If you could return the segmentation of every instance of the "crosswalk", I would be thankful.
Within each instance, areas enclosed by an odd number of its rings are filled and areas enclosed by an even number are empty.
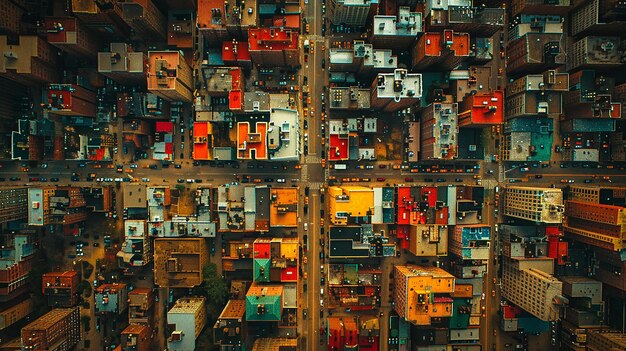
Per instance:
[[[321,158],[318,156],[312,155],[308,155],[306,156],[305,157],[305,163],[308,164],[320,164],[321,162]]]

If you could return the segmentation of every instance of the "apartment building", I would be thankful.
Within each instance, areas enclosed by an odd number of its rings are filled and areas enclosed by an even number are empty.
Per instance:
[[[535,268],[528,268],[523,264],[530,264],[533,260],[523,259],[513,259],[503,258],[502,291],[502,296],[516,305],[543,321],[555,321],[559,319],[559,307],[554,303],[561,297],[562,291],[562,282],[550,274]]]
[[[246,324],[245,320],[246,306],[245,300],[232,300],[231,298],[225,306],[213,327],[213,339],[215,344],[220,346],[221,350],[243,351],[246,338]]]
[[[421,159],[454,159],[458,157],[458,125],[457,120],[458,104],[454,103],[433,103],[427,107],[422,111],[420,133],[421,133],[420,140],[421,144],[420,149],[421,155]]]
[[[13,187],[11,188],[0,188],[0,207],[2,210],[0,213],[0,224],[13,221],[24,219],[28,217],[28,187]]]
[[[468,58],[471,50],[469,33],[464,33],[456,32],[450,29],[444,29],[442,33],[436,32],[428,32],[423,34],[415,44],[412,50],[412,62],[413,70],[422,70],[428,68],[435,68],[443,70],[451,70],[456,68],[462,62]]]
[[[409,107],[419,102],[422,96],[422,74],[410,73],[405,69],[395,69],[393,73],[379,73],[372,83],[370,88],[371,92],[371,107],[380,110],[387,112],[392,112]]]
[[[150,263],[153,257],[151,243],[145,220],[126,220],[124,224],[125,232],[124,241],[121,246],[120,251],[118,251],[117,256],[124,264],[131,266],[144,266]]]
[[[504,122],[504,92],[499,89],[494,91],[467,95],[459,105],[458,120],[459,127],[482,127],[500,124]]]
[[[569,90],[569,73],[559,73],[555,70],[549,70],[541,74],[537,74],[527,75],[517,79],[510,83],[507,89],[506,118],[523,117],[542,115],[556,116],[562,113],[562,93]]]
[[[39,36],[20,36],[17,44],[10,42],[8,36],[0,35],[0,51],[3,55],[0,61],[0,75],[14,81],[27,85],[32,83],[45,84],[58,82],[59,77],[58,66],[58,50],[50,45],[49,43]]]
[[[346,225],[353,221],[358,217],[368,217],[372,215],[374,207],[374,194],[373,189],[361,186],[343,186],[341,187],[333,186],[328,188],[327,194],[330,199],[329,204],[330,222],[335,225]]]
[[[104,284],[97,287],[94,292],[94,298],[95,312],[98,314],[108,313],[120,315],[128,308],[128,286],[123,283],[115,283],[111,284]]]
[[[206,325],[206,309],[205,305],[206,299],[203,297],[194,297],[190,298],[184,298],[178,299],[173,307],[167,312],[167,323],[173,326],[173,330],[167,340],[168,349],[174,351],[191,351],[195,350],[196,344],[196,340]]]
[[[507,187],[505,190],[504,203],[504,214],[508,216],[514,217],[540,223],[562,223],[564,209],[563,204],[563,198],[561,189],[553,188],[519,187]]]
[[[78,293],[78,286],[80,282],[79,276],[76,271],[66,271],[62,272],[52,272],[44,273],[42,277],[42,292],[46,299],[49,307],[62,307],[66,308],[75,306],[78,302],[79,298]]]
[[[119,2],[108,2],[106,6],[101,6],[97,3],[93,1],[77,0],[71,0],[72,14],[76,17],[81,20],[86,27],[100,34],[110,34],[121,37],[126,37],[130,35],[130,26],[123,20],[123,11]]]
[[[491,233],[491,227],[487,225],[477,224],[471,225],[458,225],[454,227],[450,227],[450,231],[454,234],[449,238],[450,244],[450,252],[464,260],[488,260],[489,256]]]
[[[25,350],[46,350],[67,351],[72,350],[77,343],[81,340],[80,313],[80,309],[77,307],[74,308],[60,309],[54,309],[21,329],[21,336],[22,348]]]
[[[335,24],[344,24],[357,27],[362,27],[364,26],[369,15],[370,8],[377,3],[376,1],[366,0],[330,0],[328,4],[328,13],[327,15],[331,22]]]
[[[148,90],[153,93],[168,101],[175,101],[192,102],[193,87],[192,72],[190,67],[182,55],[179,51],[148,51],[148,63],[149,67],[148,71],[147,84]]]
[[[142,52],[134,52],[131,46],[125,43],[111,42],[109,52],[98,52],[98,72],[120,83],[143,83],[146,78],[145,64],[146,60],[146,55]]]
[[[277,28],[256,28],[248,30],[248,50],[252,60],[255,65],[266,66],[282,66],[295,67],[299,65],[299,50],[298,33],[289,29]]]
[[[396,49],[408,49],[415,40],[418,34],[422,32],[423,25],[421,12],[412,12],[409,6],[399,6],[397,15],[374,15],[372,25],[372,36],[371,40],[373,45],[377,48]]]
[[[2,247],[0,250],[0,302],[8,301],[22,294],[30,289],[29,283],[29,279],[32,267],[34,263],[35,249],[35,245],[32,243],[29,235],[21,234],[6,234],[1,237],[2,241]]]
[[[132,28],[135,33],[143,39],[149,41],[155,40],[160,41],[166,40],[167,36],[167,20],[164,14],[159,9],[153,0],[135,0],[131,2],[129,1],[119,3],[122,10],[123,20]]]
[[[121,339],[120,341],[121,351],[149,351],[151,342],[151,327],[146,325],[130,324],[121,332]]]
[[[394,292],[395,310],[398,314],[409,322],[415,325],[431,325],[431,318],[452,317],[452,304],[453,300],[450,295],[454,293],[455,285],[455,278],[450,274],[441,268],[429,266],[418,266],[411,265],[407,266],[394,266]]]
[[[154,295],[151,288],[136,288],[129,292],[128,293],[128,315],[129,323],[134,324],[138,324],[150,326],[152,321],[153,313],[153,308],[155,301]]]
[[[183,287],[190,288],[202,284],[202,272],[203,268],[208,262],[208,251],[205,238],[158,238],[154,240],[154,255],[155,285],[163,287]]]
[[[71,17],[49,16],[45,18],[44,27],[47,32],[47,39],[49,43],[63,51],[73,55],[85,58],[94,58],[100,47],[100,41],[75,17]]]

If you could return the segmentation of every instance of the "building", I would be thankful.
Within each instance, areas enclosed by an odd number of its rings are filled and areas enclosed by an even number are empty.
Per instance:
[[[415,325],[430,325],[433,318],[452,317],[452,301],[451,294],[454,293],[455,285],[455,278],[450,274],[441,268],[429,266],[428,267],[416,266],[394,266],[394,292],[395,310],[400,317]]]
[[[570,74],[569,85],[568,91],[564,93],[564,101],[565,121],[563,121],[561,129],[565,132],[569,133],[574,132],[611,132],[615,130],[615,126],[613,120],[621,118],[621,105],[619,101],[614,101],[612,95],[615,90],[615,79],[608,75],[602,74],[595,70],[587,70],[578,71]],[[576,122],[582,120],[586,122],[586,125],[576,128]]]
[[[111,42],[109,52],[98,52],[98,72],[120,83],[133,83],[131,82],[143,83],[146,78],[145,66],[146,60],[146,55],[142,52],[134,52],[128,44],[123,43]]]
[[[570,12],[571,34],[574,36],[579,36],[583,34],[602,34],[602,35],[618,33],[624,24],[624,19],[619,10],[620,4],[613,1],[599,0],[589,0],[591,1],[578,2],[577,6]]]
[[[514,217],[540,223],[561,223],[564,211],[563,204],[563,198],[561,189],[555,188],[514,187],[508,187],[505,189],[504,204],[504,214],[508,216]]]
[[[333,87],[329,88],[329,105],[330,109],[335,109],[342,110],[347,109],[349,110],[370,109],[370,90],[365,88],[360,88],[356,85],[351,87]]]
[[[142,39],[150,41],[165,41],[167,37],[167,20],[163,13],[158,8],[152,0],[135,0],[131,2],[126,2],[118,3],[121,7],[124,21],[132,28],[136,35],[140,36]]]
[[[328,277],[328,308],[349,308],[362,311],[373,310],[381,306],[380,299],[382,279],[382,270],[366,268],[361,267],[357,264],[333,264],[329,266]]]
[[[543,321],[555,321],[559,319],[559,307],[554,303],[561,297],[562,291],[562,282],[549,273],[539,269],[532,268],[533,259],[511,259],[503,258],[502,291],[502,296],[516,305]]]
[[[244,160],[268,160],[268,146],[267,141],[268,129],[268,123],[258,121],[254,123],[248,122],[237,122],[237,158]]]
[[[2,210],[0,213],[0,224],[4,223],[28,218],[28,187],[12,187],[10,188],[0,188],[0,207]]]
[[[540,161],[546,162],[551,160],[554,131],[554,118],[537,116],[539,117],[520,117],[509,119],[504,125],[502,139],[501,138],[500,156],[502,160],[515,161]]]
[[[203,297],[192,297],[188,298],[182,298],[178,299],[173,307],[167,312],[167,323],[171,326],[173,330],[167,340],[169,350],[176,351],[191,351],[195,350],[196,344],[196,340],[206,325],[206,309],[205,304],[207,300]]]
[[[626,232],[626,211],[624,202],[623,189],[619,188],[609,188],[578,186],[572,186],[570,192],[570,199],[565,202],[565,219],[563,228],[566,235],[583,243],[611,251],[619,251],[625,248]]]
[[[205,238],[158,238],[154,240],[154,256],[155,284],[161,287],[181,287],[191,288],[201,284],[203,280],[202,274],[203,268],[208,262],[208,251]]]
[[[328,350],[352,350],[359,349],[359,338],[358,336],[359,332],[356,321],[352,318],[328,317],[327,320]]]
[[[369,15],[370,7],[376,7],[378,2],[377,0],[331,0],[328,4],[328,11],[327,16],[333,24],[345,24],[351,26],[360,27],[364,26]]]
[[[151,241],[149,237],[145,220],[126,220],[124,224],[125,230],[124,242],[122,243],[120,251],[117,253],[117,257],[120,258],[123,263],[130,266],[144,266],[150,263],[152,259],[152,252]]]
[[[257,338],[252,347],[252,351],[293,351],[298,349],[300,339],[296,338]]]
[[[240,66],[248,69],[252,67],[252,62],[251,57],[249,51],[249,45],[247,42],[237,41],[235,38],[231,41],[227,41],[223,42],[222,47],[222,58],[225,65],[232,66]]]
[[[148,51],[148,64],[149,68],[148,72],[147,85],[149,91],[168,101],[174,101],[191,102],[193,99],[193,87],[192,72],[190,67],[185,60],[182,54],[178,51]]]
[[[371,107],[380,110],[387,112],[392,112],[409,107],[419,102],[422,95],[422,74],[411,73],[404,69],[397,69],[392,73],[379,73],[371,85]]]
[[[246,307],[246,300],[234,300],[230,299],[221,313],[213,327],[213,339],[216,345],[220,345],[221,350],[243,351],[246,339],[245,337],[246,325],[245,319]]]
[[[601,330],[590,330],[587,332],[586,345],[586,350],[591,351],[614,350],[626,350],[626,334],[620,333],[616,331],[599,329]]]
[[[28,295],[23,295],[16,299],[10,302],[10,306],[0,310],[0,330],[3,330],[13,325],[29,315],[34,311],[35,305],[33,301]]]
[[[77,307],[74,308],[60,309],[54,309],[21,329],[22,350],[48,350],[67,351],[72,350],[77,343],[81,340],[80,313],[80,309]]]
[[[459,127],[482,127],[504,123],[504,92],[500,90],[496,90],[488,93],[478,93],[465,96],[459,108],[458,119],[458,123]]]
[[[265,239],[259,238],[254,241],[253,246],[253,282],[298,282],[298,242],[297,238],[283,238]]]
[[[152,289],[148,288],[136,288],[128,293],[128,314],[129,323],[151,326],[153,308],[155,299],[152,292]]]
[[[37,36],[20,36],[18,44],[11,44],[7,36],[3,35],[0,38],[0,51],[4,55],[0,61],[0,75],[9,79],[26,85],[30,85],[30,83],[45,84],[58,82],[59,77],[58,66],[58,50],[54,48],[42,38]]]
[[[569,9],[570,5],[570,0],[559,0],[548,3],[541,0],[520,0],[513,3],[511,9],[512,15],[516,16],[522,13],[537,14],[543,14],[547,13],[554,14],[559,14],[563,15],[567,13]]]
[[[475,224],[473,225],[457,225],[450,231],[453,231],[453,235],[449,238],[450,244],[450,252],[464,260],[488,260],[489,258],[490,243],[491,237],[491,227],[480,224]]]
[[[121,351],[150,351],[151,335],[151,327],[146,325],[130,324],[121,332]]]
[[[81,188],[72,186],[58,186],[51,191],[48,198],[49,214],[47,218],[49,222],[44,221],[44,224],[61,224],[65,226],[78,223],[87,220],[91,211],[88,207]],[[50,189],[42,189],[45,195]]]
[[[8,301],[29,290],[29,279],[35,255],[35,245],[32,243],[29,235],[17,234],[6,234],[1,237],[2,239],[0,253],[0,302]]]
[[[540,32],[529,32],[514,40],[509,40],[506,53],[507,72],[515,75],[527,73],[538,73],[554,68],[565,63],[565,47],[561,44],[563,39],[563,33],[562,28],[552,33]]]
[[[346,225],[355,221],[370,222],[369,217],[372,216],[374,208],[374,193],[371,188],[360,186],[344,186],[340,187],[334,186],[330,186],[327,191],[329,199],[329,210],[330,220],[333,225]]]
[[[363,225],[337,226],[331,226],[329,232],[329,249],[328,258],[341,258],[345,259],[352,258],[385,257],[392,257],[396,255],[396,249],[395,244],[389,242],[389,238],[384,235],[384,231],[374,232],[372,224],[361,224]]]
[[[558,73],[554,70],[549,70],[541,74],[537,74],[527,75],[517,79],[510,83],[507,89],[506,117],[511,118],[523,116],[526,117],[530,116],[543,115],[556,116],[562,113],[562,92],[569,91],[569,74],[565,73]]]
[[[271,201],[270,208],[270,227],[297,227],[298,223],[298,188],[281,188],[273,187],[270,191],[270,197]]]
[[[460,33],[446,28],[442,33],[436,32],[428,32],[423,34],[414,45],[412,49],[412,60],[413,70],[421,70],[434,67],[444,70],[451,70],[457,67],[462,62],[470,56],[470,37],[469,33]]]
[[[458,105],[455,103],[433,103],[424,109],[421,116],[420,137],[421,147],[420,145],[421,159],[454,159],[458,157],[458,126],[457,119]]]
[[[18,4],[11,2],[6,2],[0,9],[0,32],[5,33],[15,34],[19,34],[20,30],[21,21],[22,15],[24,11]]]
[[[196,38],[195,34],[196,30],[194,11],[190,8],[179,9],[175,9],[171,9],[168,13],[168,24],[167,37],[168,46],[172,46],[184,50],[192,49]]]
[[[49,307],[72,307],[77,305],[79,299],[78,288],[80,281],[80,277],[76,271],[66,271],[64,272],[54,272],[44,273],[42,277],[42,292],[46,299]]]
[[[298,111],[290,108],[271,108],[270,115],[269,129],[267,131],[267,147],[270,160],[277,161],[298,161],[301,153],[300,139],[300,129]]]
[[[209,45],[215,46],[220,45],[225,41],[234,38],[238,40],[245,40],[248,34],[249,28],[255,28],[260,26],[258,6],[256,0],[241,3],[231,0],[227,1],[217,0],[197,0],[197,27],[201,36],[206,40]],[[248,7],[254,10],[249,12]]]
[[[129,209],[134,208],[146,208],[148,199],[147,198],[147,186],[144,184],[123,184],[123,195],[124,207]]]
[[[412,12],[409,6],[399,6],[397,15],[376,15],[373,17],[372,32],[372,44],[379,48],[408,49],[415,40],[418,34],[422,32],[423,25],[421,12]]]
[[[120,283],[115,283],[113,284],[104,284],[99,286],[95,289],[94,296],[95,312],[99,314],[106,313],[121,315],[128,308],[128,289],[126,284]]]
[[[568,47],[568,56],[566,68],[569,71],[584,69],[609,69],[619,67],[623,65],[623,61],[622,54],[623,50],[621,38],[613,36],[587,36],[575,42]]]
[[[331,161],[346,161],[350,159],[350,150],[351,140],[355,139],[354,133],[350,133],[346,125],[345,127],[342,120],[329,120],[329,148],[328,159]]]
[[[44,25],[47,35],[48,42],[61,50],[73,55],[85,58],[92,58],[98,51],[100,47],[99,40],[88,31],[76,17],[46,17]]]
[[[47,102],[43,106],[49,113],[58,115],[67,116],[96,117],[96,93],[82,86],[74,84],[49,84],[47,94]]]
[[[259,284],[255,282],[250,287],[246,295],[246,313],[245,320],[249,322],[278,322],[282,319],[283,311],[283,285],[271,284]]]
[[[297,32],[281,28],[250,28],[248,31],[248,50],[252,60],[255,65],[266,66],[280,66],[297,67],[299,64],[299,53],[298,36]]]
[[[112,35],[120,37],[128,37],[130,34],[130,28],[127,23],[123,21],[123,11],[120,4],[116,2],[110,2],[105,6],[101,6],[97,3],[92,1],[76,0],[71,1],[72,14],[81,20],[84,25],[94,31],[98,32],[99,34]]]

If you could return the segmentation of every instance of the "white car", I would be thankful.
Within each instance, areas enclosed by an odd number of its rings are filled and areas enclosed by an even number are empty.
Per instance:
[[[277,183],[284,183],[287,181],[283,178],[279,178],[275,181],[277,181]]]
[[[104,178],[96,178],[97,183],[98,182],[100,182],[104,181]]]
[[[323,299],[320,299],[320,306],[323,307],[324,306],[324,302]]]
[[[188,183],[192,183],[195,181],[192,179],[187,179],[186,182]]]
[[[142,181],[145,182],[150,182],[150,179],[148,178],[144,178],[146,177],[142,178]]]

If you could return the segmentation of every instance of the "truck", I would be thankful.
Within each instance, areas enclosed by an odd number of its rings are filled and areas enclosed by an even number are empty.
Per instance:
[[[335,164],[334,167],[335,169],[340,170],[345,170],[347,169],[347,165],[345,164]]]

